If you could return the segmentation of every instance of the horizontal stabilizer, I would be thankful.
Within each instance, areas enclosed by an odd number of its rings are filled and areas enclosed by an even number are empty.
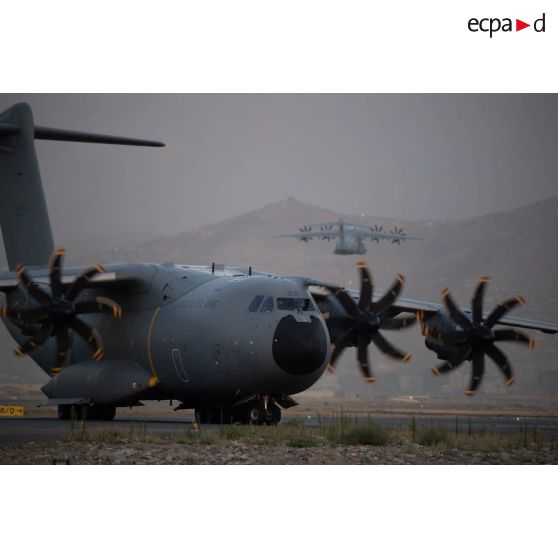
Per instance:
[[[6,123],[0,122],[0,136],[10,136],[15,134],[21,131],[21,127],[19,125],[10,123]]]
[[[63,141],[89,143],[95,143],[119,145],[143,146],[156,147],[165,147],[164,143],[156,141],[100,134],[85,132],[68,130],[39,126],[33,126],[33,135],[34,139],[58,141]],[[0,136],[11,136],[20,133],[22,129],[20,124],[8,122],[0,122]]]
[[[115,136],[85,132],[65,130],[40,126],[35,126],[34,131],[34,138],[43,140],[62,141],[90,143],[95,143],[119,145],[143,146],[158,147],[164,147],[165,143],[155,141]]]

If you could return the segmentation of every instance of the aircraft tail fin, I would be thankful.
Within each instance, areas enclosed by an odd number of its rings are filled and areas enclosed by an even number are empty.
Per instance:
[[[160,147],[164,145],[160,142],[35,126],[31,109],[26,103],[20,103],[13,106],[0,114],[0,222],[9,269],[14,270],[20,261],[27,266],[46,266],[54,247],[52,233],[34,143],[35,139],[123,145],[149,146]]]

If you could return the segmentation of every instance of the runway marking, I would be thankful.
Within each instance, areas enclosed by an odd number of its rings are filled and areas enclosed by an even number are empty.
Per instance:
[[[24,415],[24,405],[0,405],[0,417],[18,417]]]

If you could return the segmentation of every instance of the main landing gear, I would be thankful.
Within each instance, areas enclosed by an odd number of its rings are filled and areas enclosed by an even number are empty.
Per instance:
[[[58,418],[61,420],[88,420],[111,421],[115,418],[116,411],[116,407],[112,406],[100,406],[78,405],[58,405]]]

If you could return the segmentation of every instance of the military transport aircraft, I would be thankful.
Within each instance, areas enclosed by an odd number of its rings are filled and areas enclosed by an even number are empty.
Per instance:
[[[275,235],[274,238],[296,238],[300,241],[306,243],[315,238],[329,241],[336,239],[334,254],[344,255],[361,254],[366,254],[366,249],[363,240],[370,239],[378,243],[381,240],[391,240],[392,243],[399,244],[407,240],[423,240],[423,239],[407,235],[402,228],[394,227],[390,232],[385,232],[382,226],[373,225],[374,227],[358,224],[348,223],[341,218],[337,221],[301,226],[298,233]],[[319,227],[320,230],[312,230],[313,227]]]
[[[308,277],[294,277],[255,272],[251,268],[138,263],[63,269],[64,250],[54,247],[33,139],[155,146],[161,143],[35,126],[29,105],[17,104],[0,114],[0,222],[10,271],[0,275],[0,289],[6,297],[1,312],[4,323],[18,344],[16,356],[29,355],[51,377],[42,389],[47,398],[44,404],[57,406],[60,419],[85,415],[90,419],[113,419],[118,406],[140,405],[145,400],[179,400],[178,409],[195,409],[197,419],[208,422],[279,423],[282,409],[297,404],[291,396],[312,386],[327,368],[331,370],[346,347],[356,347],[358,366],[367,381],[375,380],[367,350],[371,343],[384,354],[406,363],[411,357],[384,337],[384,332],[409,327],[419,320],[426,346],[447,362],[432,369],[435,374],[444,374],[469,359],[473,372],[468,394],[474,393],[482,380],[486,355],[496,364],[510,386],[514,378],[511,364],[496,343],[508,341],[534,345],[530,337],[510,326],[556,333],[558,324],[508,317],[508,311],[525,301],[519,296],[508,299],[487,314],[483,310],[483,295],[488,279],[482,277],[474,292],[471,311],[459,309],[448,291],[443,292],[443,305],[400,298],[405,279],[399,274],[388,291],[381,295],[374,291],[371,274],[364,263],[358,264],[361,283],[358,293]]]

